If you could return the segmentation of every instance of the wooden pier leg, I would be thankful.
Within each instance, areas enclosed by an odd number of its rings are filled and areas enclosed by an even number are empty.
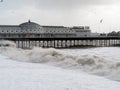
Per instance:
[[[52,40],[50,40],[50,47],[54,47],[52,45]]]
[[[24,43],[25,41],[25,47],[23,48],[27,48],[27,44],[25,39]]]
[[[86,46],[88,46],[88,40],[86,40]]]
[[[117,44],[116,39],[115,41],[115,47]]]
[[[37,45],[37,41],[34,41],[34,47],[38,46]]]
[[[43,39],[41,42],[41,47],[43,47]]]
[[[95,40],[97,41],[97,45],[96,46],[98,47],[99,40]]]
[[[40,46],[40,41],[38,42],[39,44],[39,48]]]
[[[66,39],[65,41],[66,45],[66,47],[68,47],[68,43]]]
[[[85,40],[85,46],[89,45],[88,44],[88,40]]]
[[[21,41],[22,49],[23,47],[23,41]]]
[[[72,45],[72,40],[70,40],[70,48]]]
[[[26,48],[26,40],[24,40],[24,48]]]
[[[119,47],[120,45],[120,40],[118,40],[119,42]]]
[[[80,40],[78,40],[78,47],[80,44]]]
[[[57,40],[57,48],[59,48],[59,40]]]
[[[65,40],[65,48],[67,48],[67,40]]]
[[[77,46],[79,46],[79,40],[77,40]]]
[[[75,47],[77,44],[77,40],[75,40]]]
[[[83,40],[81,40],[81,44],[79,45],[83,46]]]
[[[104,40],[105,42],[105,46],[107,46],[106,40]]]
[[[45,41],[43,41],[43,46],[45,49]]]
[[[115,47],[115,40],[113,40],[114,42],[113,41]]]
[[[61,40],[59,40],[59,46],[61,49]]]
[[[101,45],[101,40],[99,40],[99,48]]]
[[[25,48],[25,41],[23,41],[23,48]]]
[[[57,49],[57,40],[55,40],[55,46]]]
[[[99,39],[98,42],[97,46],[99,46]]]
[[[41,47],[43,47],[43,39],[41,42]]]
[[[39,42],[39,47],[41,47],[41,39]]]
[[[73,43],[74,45],[73,46],[75,47],[75,40],[73,40],[74,42]]]
[[[93,46],[93,40],[90,40],[90,45]]]
[[[104,42],[104,47],[105,45],[105,40],[103,40]]]
[[[64,46],[64,40],[62,40],[62,49]]]
[[[68,40],[68,47],[70,47],[70,40]]]
[[[30,45],[28,45],[30,49],[31,47],[30,40],[28,40],[28,44]]]
[[[62,43],[61,45],[61,40],[59,40],[60,46],[61,47]]]
[[[19,44],[20,44],[18,39],[18,43],[17,47],[20,48]]]
[[[67,40],[67,47],[69,47],[69,40]]]
[[[81,40],[79,40],[79,47],[81,44]]]
[[[59,47],[61,47],[61,40],[59,40]]]
[[[117,44],[117,40],[115,40],[116,42],[116,46]]]
[[[55,49],[55,39],[54,42],[54,46],[53,46]]]
[[[110,38],[108,41],[108,45],[110,46]]]
[[[61,39],[61,48],[63,48],[63,42],[62,44],[63,41]]]
[[[50,46],[50,41],[48,41],[48,49]]]
[[[46,42],[46,46],[48,49],[48,39]]]
[[[27,39],[26,41],[26,48],[28,48]]]
[[[100,39],[98,45],[100,48]]]
[[[89,40],[87,40],[87,46],[89,46]]]
[[[103,43],[102,39],[101,41],[100,39],[100,45],[102,48]]]
[[[104,40],[104,45],[106,48],[106,40]]]
[[[106,45],[109,46],[109,40],[106,40]]]

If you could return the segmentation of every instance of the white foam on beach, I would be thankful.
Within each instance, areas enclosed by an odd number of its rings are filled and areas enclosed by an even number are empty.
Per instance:
[[[69,70],[62,68],[57,67],[44,64],[38,63],[28,63],[15,61],[11,59],[10,59],[6,56],[0,54],[0,90],[119,90],[120,88],[120,84],[119,82],[104,78],[105,77],[94,76],[96,75],[89,74],[80,70],[78,71],[74,70]]]
[[[9,57],[10,59],[20,61],[36,63],[43,63],[55,66],[64,68],[69,69],[81,70],[89,73],[94,74],[101,76],[103,76],[110,79],[119,81],[120,79],[120,62],[118,61],[119,62],[108,60],[107,60],[103,58],[97,56],[91,55],[80,55],[76,54],[78,55],[72,54],[74,55],[67,54],[63,51],[65,50],[59,50],[51,48],[49,49],[38,48],[36,47],[30,50],[25,50],[13,47],[0,47],[0,53]]]

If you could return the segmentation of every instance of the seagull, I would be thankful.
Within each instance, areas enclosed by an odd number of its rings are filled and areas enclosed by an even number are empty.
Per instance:
[[[101,24],[103,21],[103,19],[101,19],[100,22]]]

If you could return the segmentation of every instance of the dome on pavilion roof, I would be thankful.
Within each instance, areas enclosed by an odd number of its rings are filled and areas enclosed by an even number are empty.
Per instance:
[[[19,25],[21,29],[27,29],[25,30],[31,29],[29,30],[34,29],[40,29],[42,27],[38,24],[30,21],[30,20],[27,22],[23,23]]]

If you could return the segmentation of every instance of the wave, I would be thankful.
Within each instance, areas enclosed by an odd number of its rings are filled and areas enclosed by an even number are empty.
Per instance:
[[[16,45],[13,41],[5,40],[0,40],[0,46],[7,46],[12,47],[16,47]]]
[[[13,47],[0,47],[0,53],[9,57],[10,59],[20,61],[36,63],[43,63],[60,67],[68,69],[82,70],[88,73],[94,74],[97,75],[103,76],[110,79],[119,81],[120,79],[120,62],[113,61],[107,60],[101,57],[89,55],[77,55],[73,54],[75,55],[66,54],[63,50],[59,50],[51,48],[47,49],[39,48],[36,47],[30,50],[24,50],[19,48]]]

